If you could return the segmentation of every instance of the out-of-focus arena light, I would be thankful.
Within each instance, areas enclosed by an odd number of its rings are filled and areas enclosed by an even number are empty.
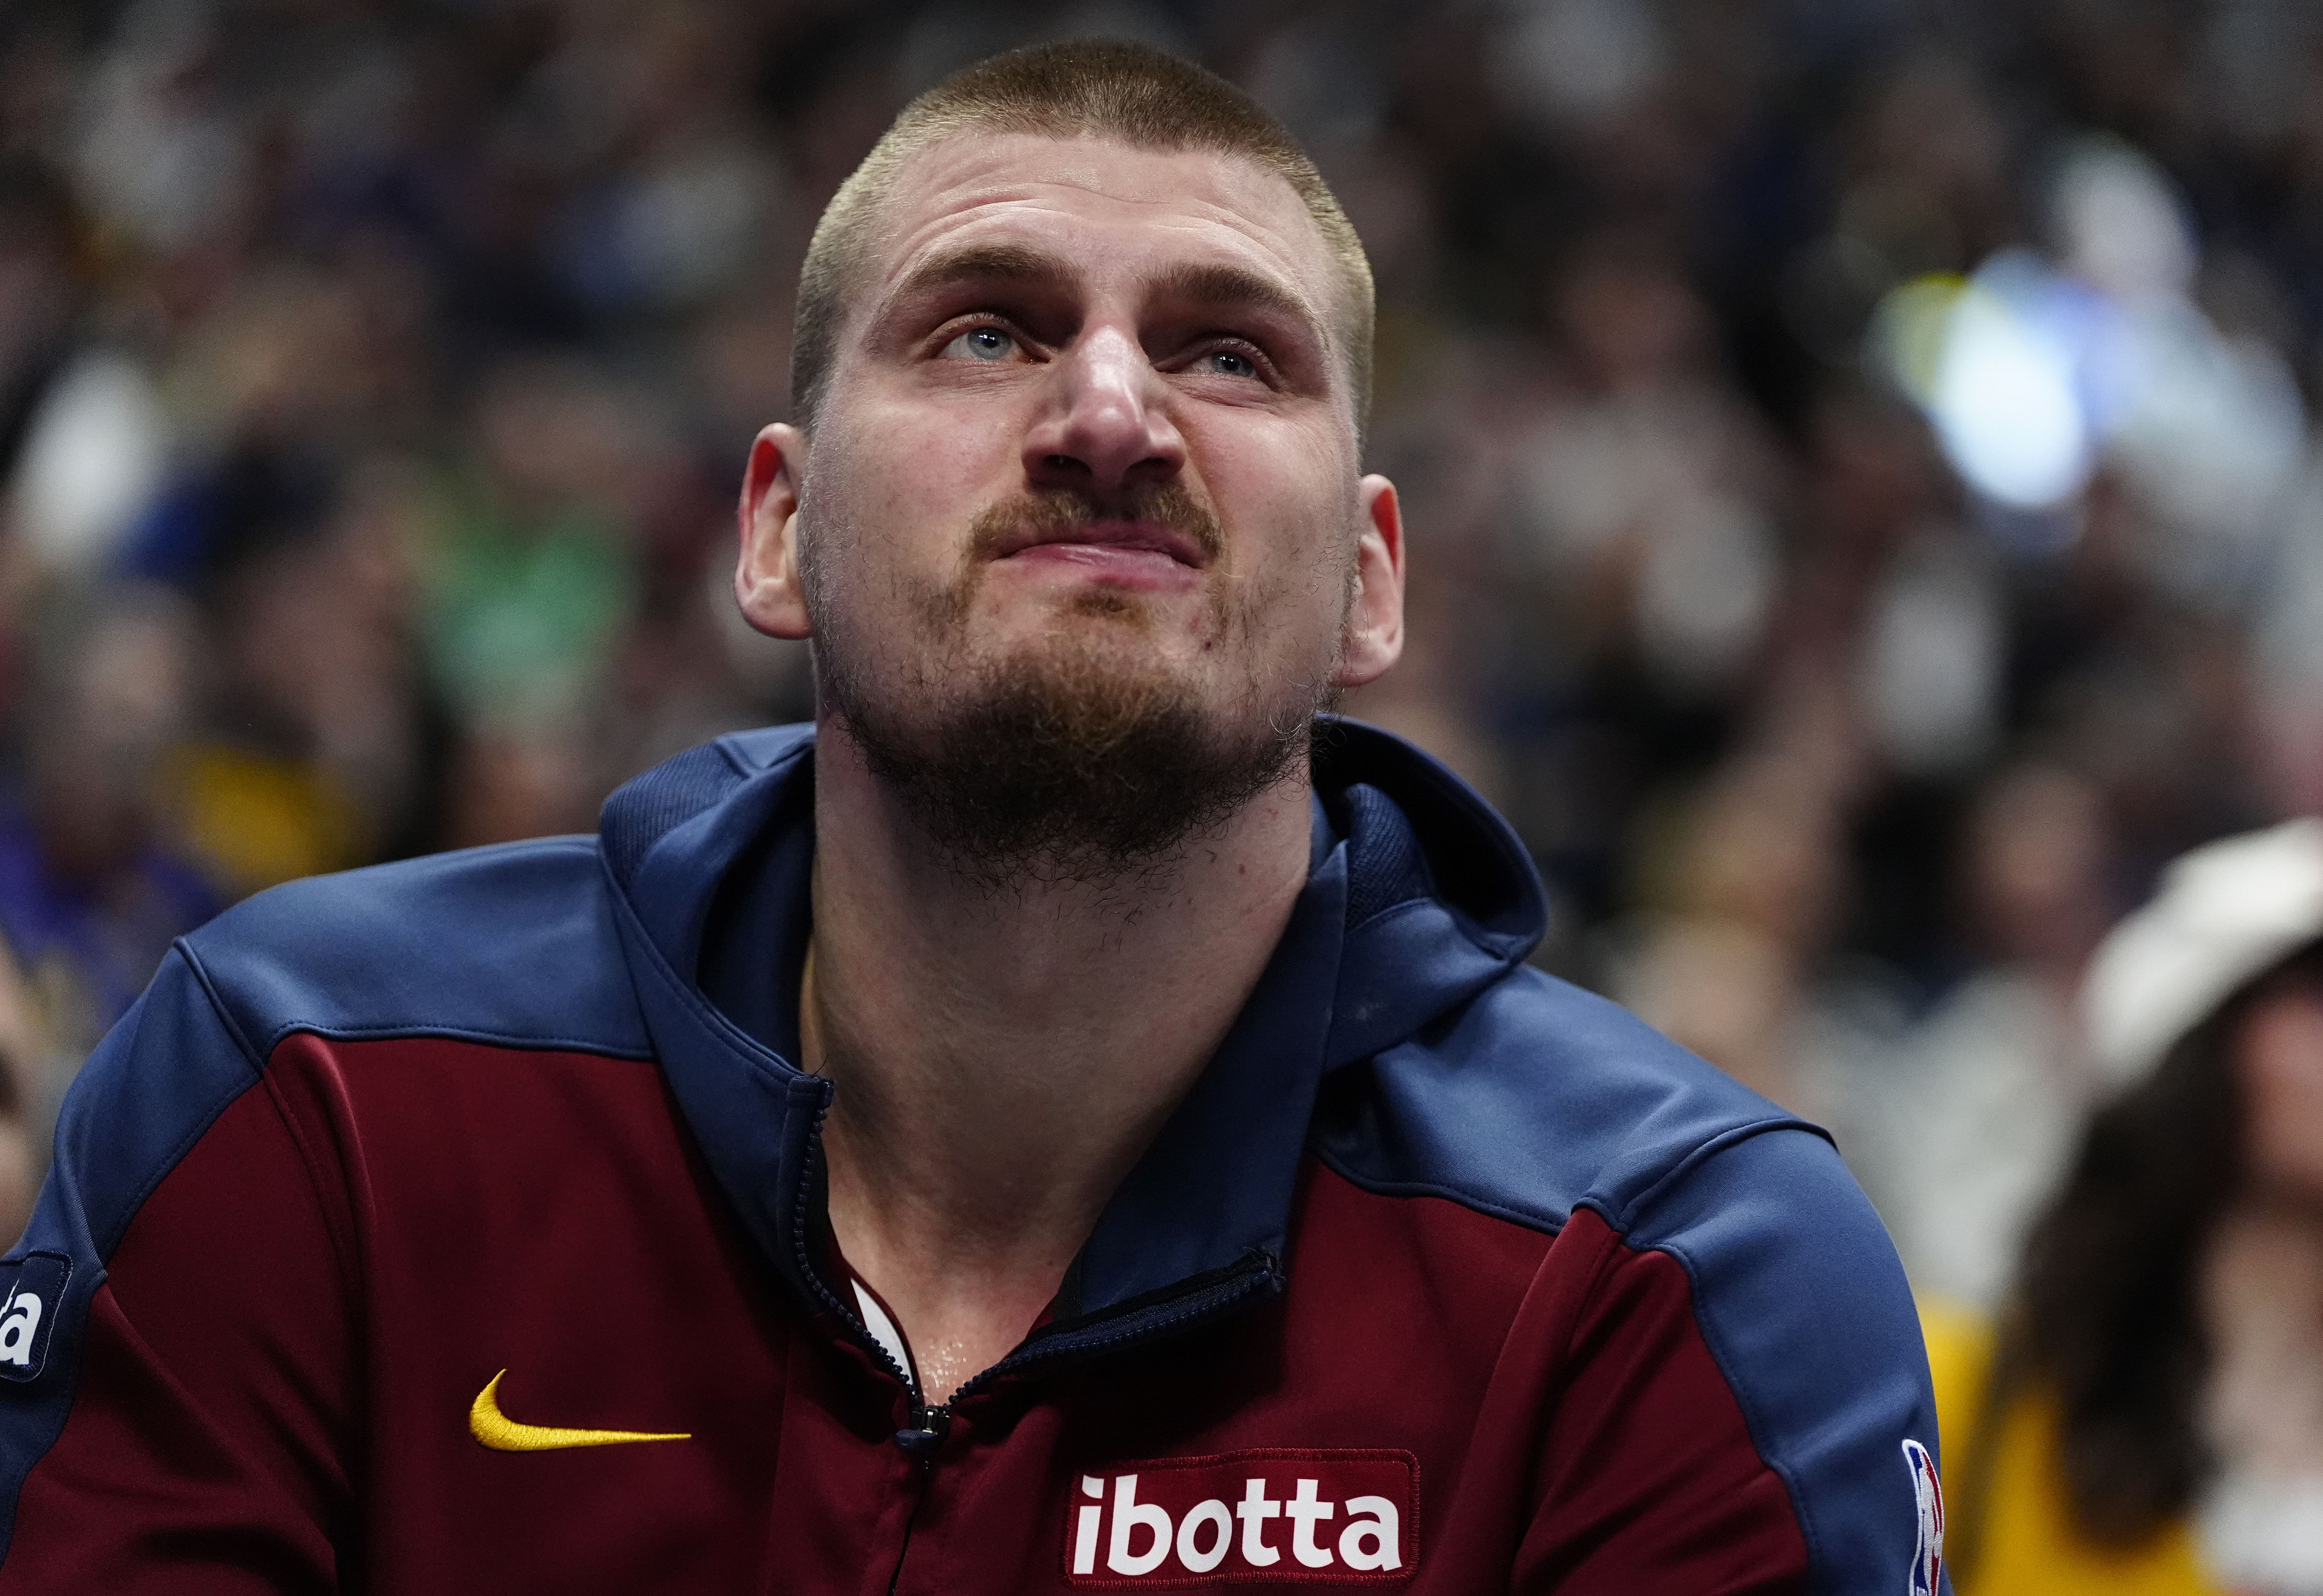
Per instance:
[[[2231,534],[2246,528],[2299,464],[2305,425],[2295,387],[2274,352],[2254,341],[2225,337],[2187,295],[2196,247],[2165,177],[2144,157],[2116,142],[2089,142],[2062,165],[2055,191],[2061,269],[2021,248],[1992,256],[1970,277],[1920,276],[1890,290],[1872,321],[1872,359],[1926,414],[1947,459],[1975,492],[2010,509],[2045,511],[2071,502],[2100,458],[2111,459],[2146,489],[2170,520],[2189,529]]]
[[[2075,335],[2084,318],[2070,294],[2032,258],[2014,253],[1996,258],[1972,279],[1931,275],[1908,281],[1889,293],[1874,323],[1875,352],[1884,369],[1925,411],[1951,463],[1974,489],[2000,503],[2020,509],[2042,509],[2060,504],[2080,490],[2092,464],[2093,429],[2080,381]]]
[[[2043,315],[2042,295],[2007,294],[2008,282],[1993,283],[1989,268],[1956,298],[1946,322],[1927,402],[1929,412],[1949,459],[1972,485],[2001,504],[2034,509],[2061,503],[2080,490],[2091,465],[2091,433],[2076,385],[2074,352],[2054,320]]]

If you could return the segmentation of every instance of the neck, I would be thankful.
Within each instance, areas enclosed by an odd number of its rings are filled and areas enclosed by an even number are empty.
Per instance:
[[[826,720],[817,740],[813,936],[802,1003],[803,1061],[838,1087],[825,1133],[832,1225],[849,1261],[895,1310],[920,1363],[923,1394],[934,1401],[1013,1347],[1049,1302],[1110,1196],[1204,1068],[1259,979],[1306,880],[1310,840],[1306,768],[1253,800],[1169,867],[1108,883],[1030,880],[995,891],[950,865],[866,765],[841,725]]]

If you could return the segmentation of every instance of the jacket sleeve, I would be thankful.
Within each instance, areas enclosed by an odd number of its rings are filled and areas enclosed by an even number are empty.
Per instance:
[[[344,1198],[326,1199],[325,1151],[298,1124],[182,944],[85,1067],[60,1114],[54,1162],[26,1236],[0,1265],[6,1289],[46,1297],[40,1330],[15,1361],[0,1329],[0,1591],[320,1592],[337,1589],[337,1548],[348,1541],[356,1380],[354,1280]]]
[[[1633,1590],[1736,1592],[1805,1590],[1850,1596],[1932,1596],[1943,1590],[1934,1408],[1914,1306],[1893,1249],[1868,1203],[1827,1142],[1804,1129],[1748,1127],[1696,1155],[1626,1203],[1598,1202],[1576,1212],[1561,1243],[1584,1241],[1602,1250],[1583,1298],[1563,1319],[1568,1380],[1545,1428],[1540,1507],[1519,1559],[1517,1589],[1563,1593]]]

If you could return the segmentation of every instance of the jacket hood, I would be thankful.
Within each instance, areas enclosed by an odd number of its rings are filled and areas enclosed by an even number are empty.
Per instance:
[[[1547,920],[1544,894],[1526,852],[1502,820],[1444,766],[1398,738],[1354,721],[1326,717],[1316,729],[1315,844],[1309,876],[1264,975],[1212,1061],[1104,1212],[1047,1325],[1011,1360],[1121,1342],[1139,1326],[1183,1325],[1194,1298],[1218,1307],[1281,1280],[1290,1201],[1321,1076],[1397,1043],[1507,975],[1538,942]],[[642,1012],[675,1095],[746,1228],[813,1304],[852,1325],[853,1312],[816,1272],[822,1209],[818,1133],[833,1086],[795,1068],[797,977],[810,931],[808,885],[813,857],[813,728],[799,726],[734,734],[675,757],[616,791],[601,815],[601,848]]]
[[[1503,819],[1448,768],[1408,742],[1360,722],[1332,717],[1318,725],[1314,781],[1318,802],[1347,851],[1347,929],[1327,1058],[1332,1067],[1354,1061],[1402,1040],[1520,964],[1538,943],[1547,927],[1547,895],[1528,852]]]

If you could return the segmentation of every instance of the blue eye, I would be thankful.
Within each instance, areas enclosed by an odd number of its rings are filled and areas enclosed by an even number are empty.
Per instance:
[[[1009,334],[996,327],[980,326],[963,333],[946,344],[943,353],[948,356],[967,358],[988,362],[1004,361],[1016,351],[1016,342]]]
[[[1211,352],[1205,358],[1208,370],[1217,374],[1241,378],[1254,378],[1259,374],[1254,362],[1251,357],[1237,351],[1222,349]]]

